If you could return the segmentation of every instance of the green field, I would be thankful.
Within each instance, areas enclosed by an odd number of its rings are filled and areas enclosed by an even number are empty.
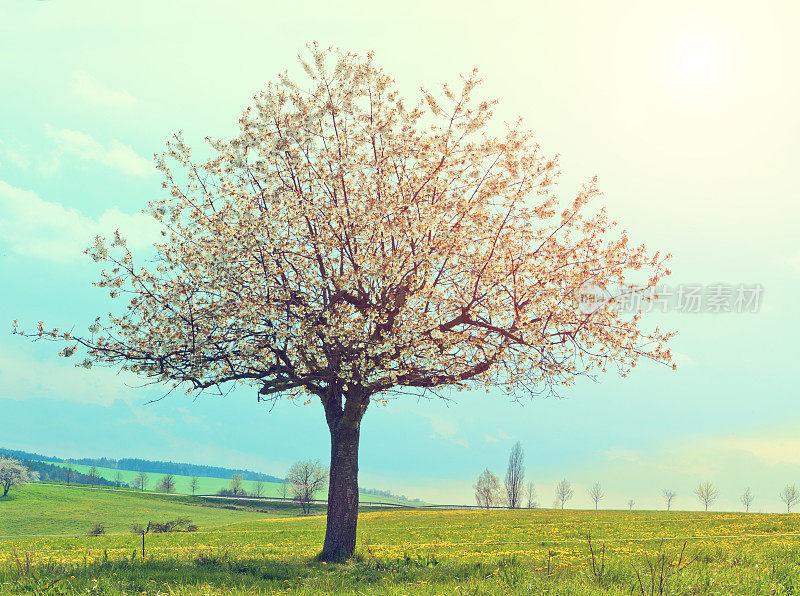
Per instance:
[[[250,507],[243,507],[239,510],[222,508],[221,503],[200,498],[97,489],[84,486],[65,487],[42,484],[35,484],[19,489],[13,489],[5,499],[0,499],[0,539],[44,535],[49,536],[85,534],[93,523],[103,523],[109,533],[127,533],[133,523],[162,522],[181,516],[189,517],[200,527],[206,529],[236,522],[262,519],[269,516],[281,516],[296,515],[297,507],[287,504],[259,503]],[[265,510],[271,513],[257,512],[256,508]]]
[[[221,489],[227,489],[230,485],[230,479],[211,477],[198,477],[198,486],[196,494],[203,495],[214,495]],[[138,472],[129,470],[119,470],[115,468],[108,468],[96,466],[98,475],[110,481],[115,481],[119,472],[123,483],[133,484]],[[286,483],[272,482],[263,482],[263,497],[278,498],[291,496]],[[368,493],[360,493],[361,502],[376,502],[394,504],[403,504],[408,502],[396,498]],[[192,476],[174,475],[176,493],[188,495],[192,494],[190,483]],[[154,491],[164,474],[147,473],[148,481],[144,489]],[[244,481],[243,485],[246,492],[250,495],[254,494],[256,481]],[[73,469],[88,476],[91,466],[85,465],[72,465]],[[46,462],[57,466],[66,467],[66,463]],[[316,498],[325,499],[327,494],[318,494]],[[283,493],[286,487],[288,492]]]
[[[359,527],[359,557],[341,566],[314,562],[324,534],[325,515],[302,516],[288,503],[268,504],[262,512],[243,504],[241,509],[211,508],[196,498],[35,485],[13,491],[0,506],[0,593],[107,594],[337,594],[660,594],[800,594],[800,516],[793,514],[527,510],[505,511],[384,509],[361,512]],[[199,532],[148,535],[145,561],[141,557],[141,539],[126,530],[131,522],[163,519],[186,514],[200,526]],[[88,538],[84,531],[94,521],[105,521],[109,535]]]

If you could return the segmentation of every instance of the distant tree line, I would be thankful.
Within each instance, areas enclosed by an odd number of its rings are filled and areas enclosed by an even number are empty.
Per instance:
[[[50,463],[32,460],[22,460],[22,464],[31,471],[37,472],[39,476],[39,481],[52,482],[58,482],[68,484],[83,484],[95,486],[106,486],[115,487],[119,485],[114,481],[103,478],[97,474],[83,473],[79,472],[74,469]]]
[[[199,476],[229,479],[234,474],[240,474],[245,481],[261,481],[283,483],[285,479],[266,474],[246,470],[193,464],[131,458],[114,459],[102,457],[98,458],[84,458],[65,460],[60,458],[22,451],[7,449],[0,449],[0,454],[20,460],[34,460],[58,463],[65,463],[70,462],[76,465],[82,465],[143,472],[160,475],[170,474],[184,476]]]
[[[529,481],[526,491],[524,456],[521,444],[518,440],[511,448],[504,483],[488,468],[482,471],[473,487],[475,500],[478,506],[483,508],[502,507],[513,509],[525,507],[530,508],[538,508],[534,483]],[[709,480],[698,484],[693,492],[707,513],[719,497],[719,490]],[[567,479],[562,479],[554,486],[554,499],[552,507],[556,509],[565,509],[566,504],[576,494],[572,485]],[[785,505],[787,514],[800,504],[800,491],[796,484],[787,484],[779,493],[780,501]],[[595,509],[599,509],[600,502],[607,496],[600,482],[596,482],[586,491]],[[667,511],[670,511],[678,495],[673,489],[665,488],[660,491]],[[755,497],[748,486],[738,499],[748,513]],[[628,509],[632,511],[637,503],[632,497],[627,503]]]
[[[282,494],[283,498],[294,498],[290,486],[290,480],[247,470],[134,458],[113,459],[104,457],[98,458],[82,458],[69,460],[18,450],[0,448],[0,455],[23,461],[29,469],[37,471],[42,481],[59,482],[67,484],[84,484],[93,486],[128,487],[142,490],[149,488],[161,492],[173,492],[177,490],[175,476],[186,476],[190,478],[189,487],[192,495],[196,494],[199,486],[199,477],[230,479],[231,485],[218,491],[217,495],[236,497],[263,497],[266,492],[265,481],[288,485]],[[77,465],[137,472],[136,476],[128,482],[123,481],[121,473],[117,472],[113,479],[104,479],[98,471],[82,473],[73,468]],[[371,494],[412,503],[422,503],[422,499],[413,499],[385,490],[359,487],[359,492]],[[253,482],[248,490],[244,490],[244,482]]]
[[[375,489],[371,488],[366,488],[360,487],[359,490],[360,493],[366,493],[404,501],[414,503],[422,503],[424,500],[417,498],[412,499],[400,494],[396,494],[388,490]]]
[[[231,469],[222,467],[170,462],[146,460],[131,458],[123,458],[108,467],[130,470],[140,470],[148,473],[159,474],[168,474],[184,476],[193,476],[229,479],[235,474],[239,474],[244,481],[284,482],[287,480],[270,475],[241,469]]]
[[[287,473],[287,483],[284,484],[283,499],[290,495],[294,502],[300,505],[304,514],[310,513],[312,502],[321,496],[328,482],[328,470],[317,461],[301,461],[293,464]],[[254,482],[250,492],[245,490],[242,475],[234,474],[230,480],[229,487],[218,491],[216,495],[230,497],[264,497],[264,484],[261,480]]]

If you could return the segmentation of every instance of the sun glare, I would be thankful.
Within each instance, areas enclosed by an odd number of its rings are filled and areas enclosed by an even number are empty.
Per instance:
[[[661,49],[662,72],[666,77],[667,84],[680,94],[689,96],[697,94],[718,94],[729,80],[733,65],[732,51],[724,35],[712,28],[705,29],[687,28],[675,31],[665,39]]]
[[[676,73],[688,82],[701,85],[709,83],[717,77],[722,66],[721,62],[720,49],[717,44],[708,39],[687,40],[683,46],[676,51],[675,64]]]

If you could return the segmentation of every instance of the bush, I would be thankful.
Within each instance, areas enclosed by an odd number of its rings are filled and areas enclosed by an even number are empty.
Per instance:
[[[185,517],[180,517],[163,523],[157,522],[149,522],[150,533],[165,533],[187,531],[191,532],[199,529],[196,525],[192,524],[192,519]],[[141,528],[141,526],[136,527]]]
[[[249,497],[248,493],[242,489],[221,489],[216,492],[217,496],[230,497]]]
[[[171,522],[160,523],[158,522],[151,522],[150,527],[150,531],[154,533],[167,533],[172,531],[173,527]]]
[[[88,532],[88,536],[100,536],[106,534],[106,529],[102,523],[94,523]]]

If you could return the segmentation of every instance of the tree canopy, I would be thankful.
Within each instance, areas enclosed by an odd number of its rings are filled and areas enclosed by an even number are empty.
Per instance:
[[[485,129],[495,103],[472,100],[479,79],[474,71],[455,92],[445,85],[441,100],[426,91],[421,102],[408,108],[389,78],[371,60],[343,53],[331,70],[328,53],[313,47],[306,88],[284,75],[257,96],[240,120],[241,133],[230,141],[210,140],[213,157],[197,162],[179,134],[157,162],[164,175],[165,196],[151,203],[150,213],[167,227],[155,264],[138,266],[119,233],[109,244],[100,236],[89,252],[95,260],[110,263],[98,283],[114,298],[127,296],[126,311],[91,326],[89,336],[59,335],[90,348],[85,367],[97,363],[118,364],[158,381],[185,383],[193,391],[237,381],[256,385],[263,396],[299,389],[321,394],[329,384],[355,384],[372,394],[402,386],[432,388],[475,382],[517,388],[549,388],[613,362],[627,370],[640,356],[668,360],[661,331],[645,333],[611,307],[583,314],[572,299],[582,283],[627,287],[630,272],[649,266],[652,272],[642,287],[652,287],[665,272],[663,257],[629,245],[625,232],[612,238],[607,232],[616,225],[602,211],[585,217],[584,206],[599,193],[593,180],[562,210],[550,190],[558,174],[556,159],[547,158],[520,121],[508,126],[503,138],[490,137]],[[78,345],[68,345],[61,354],[71,357]]]
[[[12,458],[0,457],[0,485],[3,497],[6,497],[12,486],[20,486],[25,485],[32,481],[38,480],[39,477],[37,472],[31,470],[22,463]]]

